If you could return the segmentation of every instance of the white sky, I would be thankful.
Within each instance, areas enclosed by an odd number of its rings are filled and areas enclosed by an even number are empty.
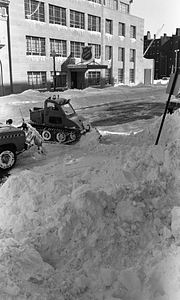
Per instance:
[[[157,32],[163,25],[164,23],[164,26],[158,36],[158,37],[163,35],[165,33],[170,36],[176,32],[176,28],[180,28],[180,0],[133,0],[133,2],[131,5],[131,14],[140,17],[144,19],[144,31],[145,35],[149,30],[152,36],[157,33]]]

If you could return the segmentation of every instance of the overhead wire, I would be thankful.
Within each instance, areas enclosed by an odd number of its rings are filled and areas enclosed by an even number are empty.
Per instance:
[[[154,42],[156,38],[161,31],[164,26],[164,23],[160,29],[158,29],[158,30],[154,37],[154,39],[152,40],[147,48],[143,54],[143,58],[144,57]]]

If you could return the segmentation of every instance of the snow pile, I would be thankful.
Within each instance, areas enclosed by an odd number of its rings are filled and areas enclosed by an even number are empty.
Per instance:
[[[1,299],[41,299],[48,299],[47,296],[46,286],[49,278],[54,272],[53,268],[48,264],[44,263],[41,256],[33,247],[29,245],[30,241],[27,239],[22,240],[20,245],[15,239],[11,238],[2,238],[0,245],[0,272],[1,284],[0,282]],[[36,285],[41,285],[41,293],[36,289]],[[33,283],[34,289],[31,291],[31,287]]]
[[[46,170],[37,166],[30,170],[23,171],[17,176],[11,176],[3,185],[0,190],[0,274],[1,278],[0,289],[0,294],[3,300],[56,300],[83,299],[111,300],[115,299],[124,300],[179,300],[180,292],[178,280],[180,265],[180,251],[178,247],[180,240],[180,205],[180,168],[179,164],[180,150],[179,136],[180,126],[180,112],[176,111],[173,115],[167,116],[158,146],[154,146],[161,119],[157,117],[154,122],[142,132],[135,135],[121,137],[118,142],[106,144],[97,140],[97,136],[95,132],[83,137],[76,147],[79,158],[63,161],[62,159],[56,160],[55,166],[47,163]]]

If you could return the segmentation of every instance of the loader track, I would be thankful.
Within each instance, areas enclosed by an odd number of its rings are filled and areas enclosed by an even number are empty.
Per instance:
[[[52,128],[48,127],[34,126],[38,132],[39,132],[43,139],[45,143],[60,144],[73,144],[79,141],[81,136],[81,134],[79,130],[75,129],[62,129]]]

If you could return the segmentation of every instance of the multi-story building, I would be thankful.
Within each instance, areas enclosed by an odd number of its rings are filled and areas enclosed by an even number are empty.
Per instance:
[[[177,58],[178,56],[179,46],[178,44],[180,40],[180,28],[177,28],[176,31],[175,35],[169,36],[167,36],[164,32],[164,35],[157,39],[155,35],[152,39],[149,31],[148,31],[146,36],[144,36],[144,48],[145,58],[150,59],[154,59],[155,63],[154,75],[154,79],[160,79],[163,77],[169,77],[172,72],[174,72],[178,64]]]
[[[130,8],[132,0],[45,0],[41,1],[33,0],[0,0],[0,74],[0,95],[21,92],[26,89],[31,88],[45,88],[50,89],[54,83],[54,87],[82,88],[92,85],[99,85],[102,87],[106,84],[124,84],[144,82],[145,70],[150,71],[150,77],[152,77],[152,64],[148,60],[146,68],[143,52],[144,20],[130,14]],[[84,50],[91,53],[89,61],[86,61],[86,53],[83,60],[82,54]]]

